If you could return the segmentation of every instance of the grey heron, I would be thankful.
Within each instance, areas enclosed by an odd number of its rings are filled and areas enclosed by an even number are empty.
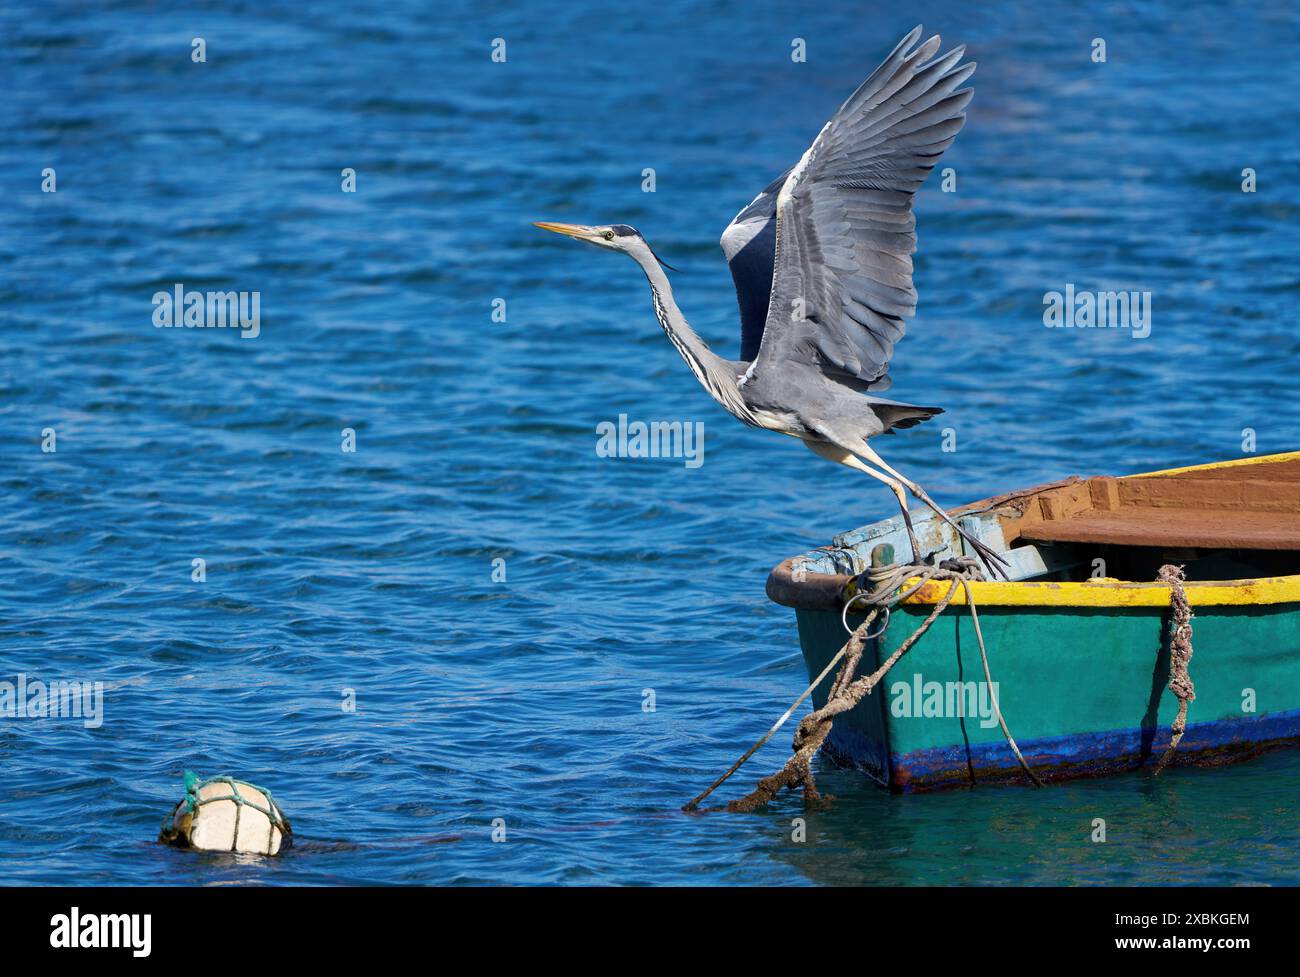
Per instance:
[[[915,537],[907,501],[908,492],[952,526],[991,571],[1005,560],[967,533],[916,484],[889,465],[868,443],[875,436],[914,426],[941,412],[942,408],[917,406],[879,397],[890,385],[888,363],[916,304],[911,255],[916,248],[913,196],[962,126],[973,89],[960,87],[976,68],[974,63],[961,64],[964,46],[937,57],[941,41],[937,34],[917,46],[923,28],[916,26],[841,107],[794,166],[766,187],[725,229],[720,242],[733,276],[741,318],[740,360],[727,360],[713,353],[682,316],[661,262],[639,231],[625,224],[593,226],[538,221],[535,226],[631,256],[648,278],[655,317],[698,381],[722,407],[746,424],[796,437],[817,455],[868,474],[890,488],[901,507],[914,562],[925,560]]]

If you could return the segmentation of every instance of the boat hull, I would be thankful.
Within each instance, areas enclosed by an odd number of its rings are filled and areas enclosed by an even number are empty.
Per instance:
[[[1168,606],[1147,599],[1136,606],[1106,606],[1105,597],[1089,605],[1002,605],[981,603],[976,585],[977,608],[988,652],[993,687],[987,683],[969,610],[955,601],[869,696],[836,721],[823,751],[834,761],[860,769],[894,790],[905,791],[953,787],[979,781],[1015,781],[1025,779],[990,706],[993,695],[1028,764],[1045,780],[1105,774],[1157,763],[1168,744],[1179,702],[1169,690]],[[1300,740],[1300,600],[1258,604],[1228,603],[1193,606],[1194,655],[1190,666],[1196,697],[1189,707],[1187,728],[1172,761],[1177,765],[1220,763]],[[820,673],[847,638],[836,610],[801,608],[797,610],[800,639],[810,678]],[[868,644],[858,675],[872,672],[920,625],[939,593],[932,588],[920,602],[898,605],[886,635]],[[814,692],[814,704],[825,704],[830,676]],[[1247,591],[1268,581],[1245,581]]]

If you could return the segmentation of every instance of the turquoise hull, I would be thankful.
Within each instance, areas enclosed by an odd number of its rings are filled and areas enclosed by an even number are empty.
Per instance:
[[[1169,659],[1163,616],[1157,609],[1060,609],[1031,611],[991,607],[980,611],[996,698],[1025,759],[1043,779],[1098,775],[1155,763],[1168,745],[1178,702],[1168,689]],[[978,780],[1015,781],[1024,777],[991,709],[979,651],[967,609],[953,606],[893,668],[875,691],[836,722],[824,749],[833,760],[858,768],[896,791],[962,785]],[[1300,740],[1300,604],[1257,608],[1203,610],[1194,617],[1195,651],[1191,666],[1196,692],[1174,763],[1219,763]],[[820,673],[846,638],[837,612],[798,610],[800,639],[810,678]],[[899,608],[885,637],[868,645],[859,675],[874,669],[916,628],[929,608]],[[824,705],[829,677],[813,693],[814,704]]]

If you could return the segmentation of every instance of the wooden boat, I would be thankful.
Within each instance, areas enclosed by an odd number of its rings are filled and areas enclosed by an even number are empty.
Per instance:
[[[892,789],[904,791],[1024,778],[988,704],[991,690],[1027,762],[1045,780],[1107,773],[1156,763],[1165,750],[1179,702],[1168,688],[1170,586],[1154,582],[1161,564],[1185,565],[1194,636],[1190,672],[1196,690],[1174,764],[1217,763],[1300,741],[1300,451],[1123,477],[1074,478],[978,502],[950,513],[967,531],[1006,557],[1012,580],[970,584],[988,650],[994,689],[988,690],[970,615],[960,589],[951,606],[871,694],[836,722],[823,750],[835,762],[858,767]],[[901,560],[911,555],[900,517],[836,536],[832,545],[785,561],[772,571],[767,588],[770,599],[794,609],[810,680],[821,672],[847,638],[841,616],[847,584],[892,548]],[[872,670],[888,657],[948,591],[948,582],[932,581],[895,608],[886,634],[868,643],[859,674]],[[939,519],[915,520],[919,544],[941,558],[962,553],[960,537]],[[830,677],[814,691],[814,703],[824,704]],[[855,628],[864,618],[850,613],[847,624]]]

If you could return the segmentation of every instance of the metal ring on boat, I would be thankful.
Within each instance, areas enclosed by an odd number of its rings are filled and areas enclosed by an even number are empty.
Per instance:
[[[884,614],[884,621],[877,632],[864,635],[863,640],[871,640],[880,637],[887,630],[890,620],[890,607],[885,605],[880,608]],[[853,602],[860,598],[869,595],[860,593],[855,595],[846,602],[843,608],[841,618],[842,624],[847,632],[851,634],[855,631],[847,625],[847,616]]]

